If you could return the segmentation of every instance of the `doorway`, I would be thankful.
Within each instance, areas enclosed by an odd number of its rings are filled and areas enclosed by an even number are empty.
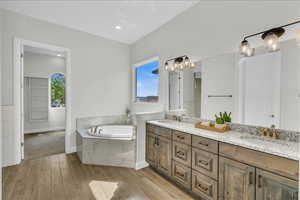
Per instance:
[[[15,155],[19,163],[24,159],[33,159],[59,153],[71,152],[70,143],[71,106],[70,103],[70,77],[71,73],[70,64],[70,50],[65,48],[16,38],[14,44],[15,87],[15,102],[16,106],[15,119],[16,128],[15,135],[17,143],[16,146],[17,150]]]

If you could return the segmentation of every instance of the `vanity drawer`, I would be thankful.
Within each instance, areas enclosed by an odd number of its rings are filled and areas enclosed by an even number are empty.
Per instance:
[[[192,146],[196,148],[202,149],[207,151],[212,152],[217,154],[218,152],[218,142],[214,140],[209,139],[198,136],[192,136]]]
[[[173,142],[173,153],[172,151],[173,157],[172,155],[173,159],[174,160],[183,164],[190,167],[191,165],[191,146],[186,145],[181,143],[175,142]]]
[[[172,137],[173,141],[175,141],[189,145],[191,145],[192,136],[189,134],[178,131],[175,131],[174,129]]]
[[[191,168],[188,167],[178,162],[174,161],[173,160],[172,169],[172,178],[179,184],[183,186],[188,189],[191,189]]]
[[[218,179],[218,155],[208,152],[201,150],[200,150],[193,148],[192,151],[192,166],[193,170],[196,170],[216,180]]]
[[[150,133],[156,134],[163,137],[171,139],[172,135],[172,133],[171,129],[165,128],[150,124],[147,124],[146,129],[147,134]]]
[[[220,155],[229,158],[236,160],[240,162],[248,164],[259,168],[264,169],[295,180],[298,180],[299,163],[298,161],[285,158],[266,153],[254,150],[225,143],[220,143]]]
[[[192,170],[192,190],[193,192],[201,197],[201,199],[210,200],[217,200],[218,196],[218,185],[216,181],[196,171]]]

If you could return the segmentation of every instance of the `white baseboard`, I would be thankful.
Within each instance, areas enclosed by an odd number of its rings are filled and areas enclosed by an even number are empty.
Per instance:
[[[12,159],[8,160],[2,160],[2,164],[1,162],[2,166],[3,167],[7,167],[16,165],[20,164],[20,161],[19,161],[15,159]]]
[[[46,128],[40,129],[28,130],[24,131],[24,134],[39,133],[47,132],[52,131],[64,131],[65,129],[65,127],[56,127],[52,128]]]
[[[77,150],[76,146],[74,146],[68,149],[66,149],[66,153],[68,154],[77,152]]]
[[[148,167],[150,165],[145,161],[140,161],[142,162],[137,162],[136,165],[135,169],[137,170]]]

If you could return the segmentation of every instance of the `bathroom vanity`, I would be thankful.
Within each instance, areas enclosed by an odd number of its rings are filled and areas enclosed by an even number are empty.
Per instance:
[[[146,159],[150,166],[165,177],[179,186],[201,199],[212,200],[298,200],[298,194],[299,148],[298,143],[281,140],[272,141],[261,137],[239,132],[231,131],[224,133],[218,133],[194,128],[194,124],[187,123],[168,120],[147,121],[146,128]]]

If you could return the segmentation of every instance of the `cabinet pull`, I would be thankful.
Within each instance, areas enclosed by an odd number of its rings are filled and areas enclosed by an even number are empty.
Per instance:
[[[203,186],[202,184],[198,184],[198,188],[203,191],[206,192],[208,191],[208,187]]]
[[[249,185],[252,185],[253,183],[253,172],[249,172]]]
[[[157,138],[157,144],[159,147],[159,138]]]
[[[258,188],[262,188],[262,175],[258,175]]]
[[[184,174],[177,171],[176,174],[181,177],[184,178],[186,176]]]
[[[208,146],[210,144],[200,141],[197,143],[204,146]]]
[[[177,135],[177,138],[181,140],[182,140],[186,137],[178,135]]]
[[[206,165],[206,167],[209,163],[209,162],[202,160],[197,161],[201,164]]]
[[[181,151],[177,151],[176,154],[180,156],[185,156],[185,153]]]
[[[157,145],[157,137],[155,137],[154,145]]]

